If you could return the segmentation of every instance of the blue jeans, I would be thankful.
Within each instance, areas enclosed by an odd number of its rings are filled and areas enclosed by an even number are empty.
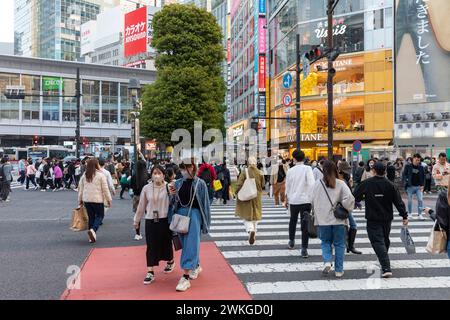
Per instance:
[[[88,214],[89,220],[89,229],[93,229],[96,233],[97,232],[104,218],[104,204],[102,203],[94,203],[84,202],[84,205]]]
[[[352,229],[357,230],[357,225],[355,220],[351,212],[349,215],[348,221],[349,219],[349,223],[350,229]]]
[[[318,230],[319,232],[319,237],[321,240],[321,244],[323,260],[325,263],[332,262],[332,258],[333,252],[332,245],[335,249],[335,272],[343,272],[343,268],[345,251],[345,225],[330,225],[328,226],[319,226]]]
[[[193,270],[197,268],[199,264],[200,247],[201,233],[201,222],[202,220],[200,210],[193,208],[190,215],[190,223],[189,230],[187,234],[180,234],[180,239],[182,243],[182,252],[180,262],[181,268],[185,270]],[[179,208],[177,213],[184,216],[188,215],[189,208]]]
[[[413,199],[413,195],[415,194],[417,198],[418,204],[418,215],[422,214],[423,206],[423,194],[420,186],[409,186],[406,191],[407,191],[408,197],[408,214],[412,214]]]

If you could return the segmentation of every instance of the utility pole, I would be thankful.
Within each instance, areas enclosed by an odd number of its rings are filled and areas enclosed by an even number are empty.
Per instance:
[[[328,72],[327,83],[328,105],[328,160],[333,161],[333,79],[334,75],[333,70],[333,62],[330,54],[328,57]],[[334,0],[328,0],[327,12],[328,20],[328,26],[327,45],[329,50],[333,50],[333,10]]]
[[[300,76],[301,72],[300,65],[300,34],[297,33],[296,38],[296,146],[297,150],[300,150],[301,136],[301,123],[300,102]]]
[[[81,117],[81,93],[80,86],[81,88],[80,72],[80,68],[77,68],[76,87],[76,103],[77,109],[76,128],[75,132],[76,146],[76,157],[79,158],[80,156],[80,143],[81,135],[80,131]]]

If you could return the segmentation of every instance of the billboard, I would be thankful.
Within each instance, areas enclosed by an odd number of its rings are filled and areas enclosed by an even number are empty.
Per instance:
[[[265,56],[261,55],[260,57],[259,55],[259,77],[258,75],[259,83],[259,91],[265,91],[266,79],[266,71],[265,73],[266,65]]]
[[[64,80],[58,77],[43,77],[42,80],[43,91],[59,91],[61,85],[61,89],[64,90]]]
[[[258,35],[259,53],[261,54],[265,54],[266,50],[266,31],[265,27],[266,23],[266,18],[262,17],[259,17],[258,22]]]
[[[147,12],[147,7],[145,6],[140,8],[125,15],[124,36],[125,57],[127,57],[147,52],[147,25],[148,21]]]
[[[122,11],[120,7],[115,7],[115,8],[105,11],[101,13],[97,16],[97,26],[95,44],[94,50],[116,42],[120,42],[120,34],[122,31],[122,25],[116,22],[123,20],[123,15]]]
[[[80,50],[82,51],[80,52],[82,56],[89,53],[94,52],[94,41],[95,43],[94,37],[97,31],[97,21],[92,20],[85,23],[81,25]]]
[[[396,48],[396,91],[397,105],[401,105],[446,102],[450,102],[450,31],[447,20],[450,13],[450,0],[437,0],[433,1],[419,0],[414,1],[404,0],[396,0],[396,11],[395,22],[396,32],[395,36]]]

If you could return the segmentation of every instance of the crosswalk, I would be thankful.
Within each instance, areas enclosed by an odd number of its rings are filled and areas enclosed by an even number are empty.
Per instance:
[[[258,227],[255,245],[248,245],[248,236],[241,220],[234,215],[235,206],[234,202],[224,205],[213,205],[210,235],[235,272],[255,299],[296,299],[325,297],[335,298],[340,291],[345,292],[341,299],[425,298],[430,298],[430,290],[438,291],[442,299],[450,299],[450,261],[446,254],[438,255],[431,255],[425,249],[433,224],[431,220],[422,221],[415,219],[410,220],[409,229],[416,246],[416,254],[408,255],[400,239],[400,233],[402,225],[401,219],[397,214],[392,225],[390,255],[394,277],[389,279],[381,279],[378,261],[367,236],[366,223],[363,210],[356,210],[353,214],[359,228],[355,245],[364,254],[360,255],[346,254],[344,264],[345,274],[343,279],[336,279],[333,272],[325,277],[320,274],[323,266],[319,239],[310,239],[308,259],[302,259],[300,255],[301,231],[298,223],[296,238],[296,247],[292,250],[287,248],[289,215],[284,207],[275,207],[272,199],[265,197],[263,201],[263,218]]]

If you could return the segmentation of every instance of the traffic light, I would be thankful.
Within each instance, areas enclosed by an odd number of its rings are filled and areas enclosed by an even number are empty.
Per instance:
[[[8,99],[14,99],[21,100],[25,99],[25,87],[21,86],[7,86],[5,91],[4,92],[4,96]]]
[[[309,52],[305,53],[304,57],[310,62],[311,62],[322,57],[323,51],[321,47],[319,46],[313,46]]]
[[[36,134],[33,138],[33,145],[38,145],[39,141],[39,138]]]

